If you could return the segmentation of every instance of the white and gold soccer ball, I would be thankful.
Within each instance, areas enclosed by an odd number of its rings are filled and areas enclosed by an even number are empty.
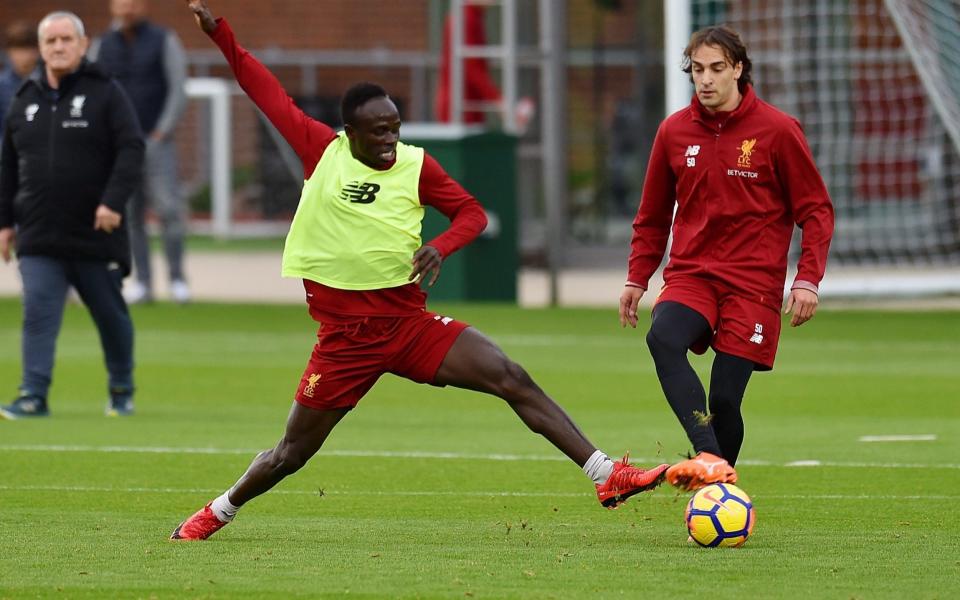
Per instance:
[[[688,503],[685,513],[685,522],[691,538],[699,545],[705,547],[737,547],[742,545],[750,535],[755,524],[755,511],[749,496],[736,486],[726,483],[710,484],[697,491]]]

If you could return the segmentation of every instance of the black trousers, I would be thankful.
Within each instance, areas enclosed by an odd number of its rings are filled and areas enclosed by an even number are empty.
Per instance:
[[[711,370],[709,402],[703,385],[688,360],[687,352],[694,343],[712,335],[710,324],[700,313],[680,303],[665,300],[654,308],[652,324],[646,338],[664,394],[691,442],[695,452],[708,452],[724,458],[732,465],[736,462],[743,442],[744,430],[741,407],[745,390],[755,366],[753,361],[717,351]]]

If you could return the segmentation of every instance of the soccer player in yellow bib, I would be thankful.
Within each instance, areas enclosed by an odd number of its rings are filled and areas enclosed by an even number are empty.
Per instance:
[[[444,258],[473,240],[487,224],[483,208],[422,149],[399,142],[400,118],[395,104],[380,86],[368,83],[353,85],[340,103],[345,129],[341,134],[307,116],[295,105],[272,74],[237,43],[227,21],[213,18],[204,0],[185,0],[200,26],[221,49],[241,87],[274,124],[303,162],[305,185],[284,249],[282,275],[303,279],[310,314],[319,322],[318,340],[299,385],[283,436],[275,448],[259,453],[237,483],[175,528],[171,539],[204,540],[231,521],[240,507],[301,468],[319,449],[331,431],[385,372],[437,386],[452,386],[489,393],[504,399],[532,431],[541,434],[584,470],[594,483],[601,504],[612,509],[634,494],[656,487],[663,479],[667,464],[646,471],[630,465],[626,459],[616,462],[592,445],[565,412],[486,336],[464,323],[428,312],[420,282],[435,283]],[[426,204],[435,207],[452,220],[448,231],[422,245],[420,227]]]

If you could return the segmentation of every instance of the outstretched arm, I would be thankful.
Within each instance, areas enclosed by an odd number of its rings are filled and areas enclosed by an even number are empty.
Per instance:
[[[216,21],[206,4],[205,0],[186,0],[188,6],[193,13],[196,21],[201,30],[209,35],[213,33],[217,26]]]
[[[305,179],[310,177],[325,148],[336,137],[336,133],[328,126],[309,117],[293,102],[274,75],[245,49],[237,43],[229,25],[223,18],[214,18],[205,0],[184,0],[193,13],[199,27],[216,43],[227,60],[240,86],[248,96],[263,112],[299,156],[303,165]]]

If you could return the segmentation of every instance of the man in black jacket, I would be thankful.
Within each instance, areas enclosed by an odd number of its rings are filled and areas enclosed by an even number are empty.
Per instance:
[[[130,272],[130,252],[126,228],[122,226],[126,202],[139,183],[145,147],[132,105],[118,83],[83,58],[88,44],[81,19],[69,11],[47,14],[38,27],[40,52],[45,65],[21,86],[12,102],[0,156],[0,256],[8,263],[15,246],[23,285],[22,379],[17,399],[0,409],[0,417],[48,416],[47,395],[51,381],[56,339],[59,332],[68,288],[73,285],[88,309],[98,329],[109,375],[108,415],[127,415],[133,412],[133,326],[121,293],[122,278]]]

